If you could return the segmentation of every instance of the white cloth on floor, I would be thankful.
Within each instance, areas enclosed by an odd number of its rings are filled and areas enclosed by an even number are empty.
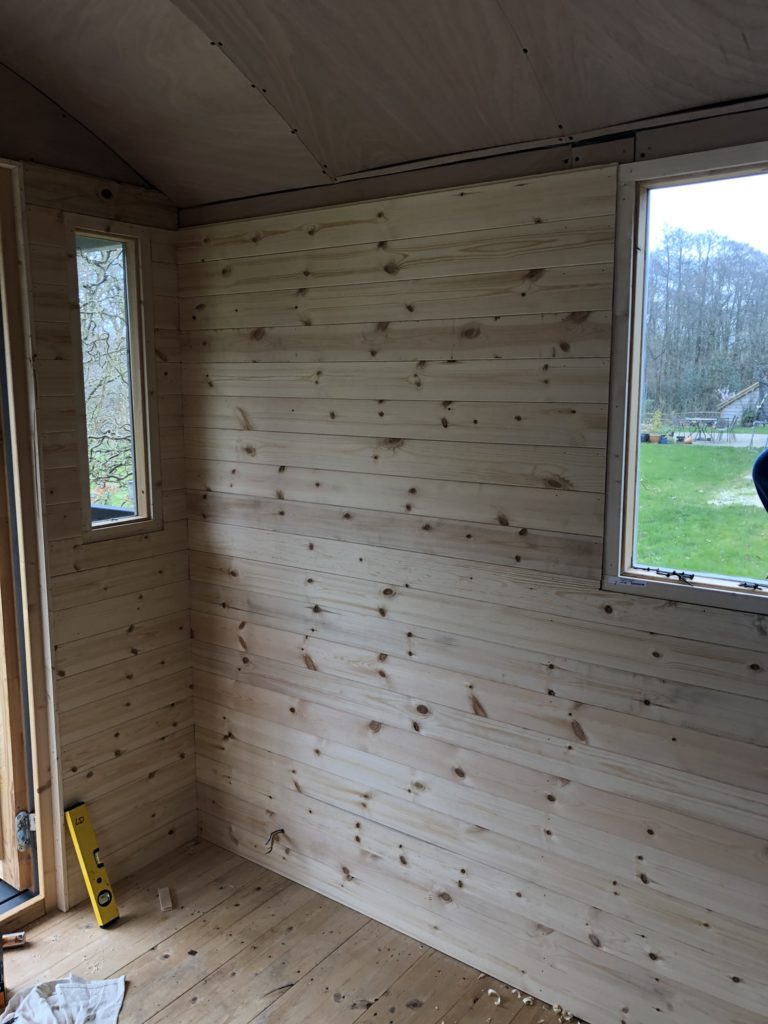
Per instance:
[[[123,1002],[125,991],[125,978],[88,981],[71,974],[68,978],[51,982],[44,982],[18,992],[12,997],[0,1018],[0,1024],[116,1024]]]

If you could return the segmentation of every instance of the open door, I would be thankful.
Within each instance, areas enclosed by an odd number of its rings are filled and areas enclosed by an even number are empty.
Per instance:
[[[17,815],[29,812],[27,764],[26,720],[20,670],[15,592],[16,565],[14,559],[4,438],[0,438],[0,549],[0,880],[18,890],[31,889],[33,880],[33,866],[28,827],[23,828],[23,818],[17,830]]]
[[[20,610],[17,596],[21,591],[20,586],[17,530],[15,524],[14,480],[8,418],[4,334],[8,319],[8,296],[5,292],[5,273],[0,273],[0,358],[4,361],[0,367],[0,883],[21,891],[32,889],[35,872],[29,830],[30,792],[28,770],[28,720],[20,657]],[[0,258],[5,268],[9,246],[1,228],[8,223],[6,207],[7,195],[3,190],[0,223]]]

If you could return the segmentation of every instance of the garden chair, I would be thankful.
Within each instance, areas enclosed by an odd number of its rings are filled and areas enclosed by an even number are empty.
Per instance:
[[[735,428],[738,418],[737,413],[729,416],[723,416],[719,417],[713,429],[713,433],[716,443],[727,444],[736,444]]]

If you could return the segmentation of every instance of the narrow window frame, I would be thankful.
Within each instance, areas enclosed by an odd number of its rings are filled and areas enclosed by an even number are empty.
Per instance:
[[[647,224],[647,198],[650,190],[660,186],[739,177],[768,172],[768,142],[637,162],[619,166],[618,177],[611,370],[602,589],[671,601],[768,614],[768,579],[760,591],[749,590],[722,578],[701,576],[690,582],[656,576],[632,566],[632,546],[635,532],[637,467]]]
[[[70,297],[75,383],[75,416],[77,427],[78,468],[82,514],[83,541],[113,539],[149,532],[163,528],[159,477],[160,473],[159,438],[154,346],[154,325],[152,305],[151,254],[151,230],[140,226],[79,215],[67,215],[66,220],[69,263],[68,288]],[[90,484],[90,472],[77,261],[77,235],[102,238],[126,245],[126,278],[133,434],[137,514],[119,519],[93,523]]]

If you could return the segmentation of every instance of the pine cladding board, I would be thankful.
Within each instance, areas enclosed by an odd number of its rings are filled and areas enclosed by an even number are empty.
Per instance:
[[[178,236],[199,810],[201,834],[598,1024],[764,1020],[766,790],[760,721],[766,693],[765,626],[752,616],[599,592],[608,392],[615,168],[606,167],[184,230]],[[285,830],[267,859],[263,841],[277,827]]]
[[[194,759],[188,627],[189,608],[187,530],[182,469],[182,437],[177,285],[173,241],[176,211],[157,193],[86,176],[29,166],[25,170],[38,429],[46,521],[48,579],[56,716],[64,805],[86,801],[112,879],[118,879],[183,844],[195,832]],[[67,288],[67,229],[64,215],[71,213],[151,227],[151,280],[155,333],[148,350],[155,354],[161,449],[163,529],[142,535],[86,542],[83,535],[75,408],[75,366],[80,340],[72,319]],[[65,838],[69,900],[75,904],[86,894],[70,842]]]

